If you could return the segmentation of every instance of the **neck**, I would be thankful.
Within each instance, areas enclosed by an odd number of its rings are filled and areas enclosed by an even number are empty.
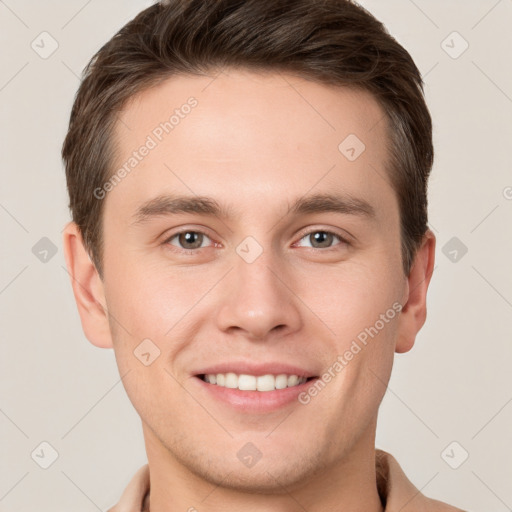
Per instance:
[[[233,485],[230,479],[231,471],[221,476],[221,480],[217,482],[212,472],[203,474],[194,467],[195,471],[181,463],[172,451],[163,445],[147,425],[143,424],[143,428],[150,471],[150,512],[170,512],[176,510],[192,512],[203,510],[210,512],[237,512],[242,509],[257,512],[318,512],[328,510],[349,510],[353,512],[384,512],[377,488],[375,462],[375,421],[352,447],[350,451],[328,465],[319,463],[309,472],[308,477],[292,482],[288,479],[285,487],[280,482],[280,475],[267,468],[270,483],[263,487],[243,488],[239,485]],[[203,458],[204,466],[208,469],[205,456],[198,453]]]

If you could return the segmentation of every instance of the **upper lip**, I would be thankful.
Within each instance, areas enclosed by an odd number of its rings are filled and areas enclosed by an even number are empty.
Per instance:
[[[296,375],[299,377],[315,377],[318,375],[306,368],[278,362],[272,362],[258,363],[246,361],[234,361],[230,362],[225,362],[201,368],[193,373],[196,375],[226,373],[245,374],[259,376],[270,374],[277,375],[281,374]]]

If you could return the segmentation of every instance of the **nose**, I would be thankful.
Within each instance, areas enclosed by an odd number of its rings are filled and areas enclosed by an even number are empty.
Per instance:
[[[222,302],[217,318],[218,328],[225,332],[239,333],[252,340],[268,340],[275,335],[283,336],[299,329],[302,325],[299,307],[300,300],[293,291],[293,280],[284,268],[276,263],[276,259],[265,251],[254,261],[250,264],[237,256],[234,260],[234,267],[227,275],[221,292],[223,296]]]

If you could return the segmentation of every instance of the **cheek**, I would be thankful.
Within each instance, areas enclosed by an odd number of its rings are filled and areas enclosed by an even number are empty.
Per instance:
[[[207,279],[205,283],[201,271],[184,273],[177,269],[154,268],[149,264],[135,264],[130,267],[117,267],[111,274],[106,290],[106,298],[109,311],[134,337],[141,338],[166,339],[194,307],[203,294],[211,287]]]
[[[157,272],[153,273],[145,266],[137,272],[120,268],[111,274],[113,286],[106,288],[107,305],[116,361],[127,395],[138,414],[150,424],[168,421],[168,410],[179,411],[183,406],[183,395],[180,383],[181,376],[175,374],[172,363],[181,349],[186,345],[187,339],[179,335],[187,317],[187,313],[197,299],[198,290],[192,291],[180,288],[179,281],[163,277]]]
[[[338,353],[342,350],[367,329],[377,324],[379,331],[388,331],[391,338],[395,328],[394,323],[390,321],[396,317],[397,300],[401,297],[402,283],[396,277],[397,273],[396,266],[382,262],[373,261],[368,263],[348,262],[336,268],[325,269],[308,269],[301,278],[303,285],[297,288],[299,295],[321,321],[319,325],[325,333],[330,332],[335,342]],[[381,315],[384,315],[385,327],[382,326]]]
[[[319,308],[314,310],[331,332],[323,328],[323,332],[327,332],[325,346],[328,357],[325,362],[327,372],[334,376],[335,383],[328,392],[331,401],[341,403],[340,411],[345,411],[345,407],[349,407],[354,415],[368,418],[382,398],[391,372],[401,306],[397,299],[400,297],[401,283],[396,277],[396,269],[391,265],[374,265],[352,264],[332,273],[323,280],[325,286],[310,287],[310,295],[304,302],[314,304]]]
[[[357,396],[359,403],[354,405],[363,415],[363,409],[371,404],[379,403],[382,397],[391,372],[401,307],[399,300],[401,296],[401,280],[396,278],[396,267],[384,265],[380,266],[375,265],[372,269],[365,266],[353,267],[337,284],[337,289],[343,286],[338,296],[335,306],[331,306],[330,314],[336,335],[334,344],[337,360],[343,369],[339,372],[343,374],[342,385],[345,391],[344,396]]]
[[[357,269],[353,268],[346,274],[329,280],[329,288],[325,290],[322,300],[323,314],[318,314],[335,333],[327,338],[331,341],[325,343],[326,351],[329,355],[326,364],[325,372],[332,383],[327,385],[323,400],[327,403],[337,404],[333,419],[332,429],[337,428],[338,422],[347,418],[355,425],[366,425],[372,420],[384,395],[392,369],[395,343],[401,306],[397,300],[398,288],[391,277],[383,272],[371,272],[364,268]]]
[[[205,297],[219,279],[213,272],[207,273],[197,267],[194,271],[182,269],[155,268],[147,264],[130,267],[120,265],[109,273],[109,285],[105,288],[109,319],[117,364],[121,375],[129,373],[125,387],[134,406],[141,414],[144,408],[149,411],[160,408],[158,392],[151,394],[151,390],[166,389],[169,393],[166,400],[180,396],[180,385],[173,377],[181,381],[183,377],[175,363],[194,338],[203,324],[205,312],[201,299]],[[175,407],[181,406],[175,402]]]

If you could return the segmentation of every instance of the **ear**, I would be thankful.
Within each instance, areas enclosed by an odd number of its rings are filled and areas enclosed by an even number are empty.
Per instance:
[[[426,321],[426,300],[427,292],[434,266],[436,239],[434,234],[429,228],[423,238],[421,245],[417,251],[408,277],[406,283],[406,289],[404,293],[403,307],[400,316],[400,322],[397,342],[395,348],[395,352],[400,353],[407,352],[413,347],[415,340],[417,334]]]
[[[103,284],[100,277],[85,248],[81,233],[76,223],[70,222],[65,227],[63,233],[63,245],[66,263],[74,295],[81,321],[83,331],[88,340],[94,345],[101,348],[113,348],[109,325]]]

